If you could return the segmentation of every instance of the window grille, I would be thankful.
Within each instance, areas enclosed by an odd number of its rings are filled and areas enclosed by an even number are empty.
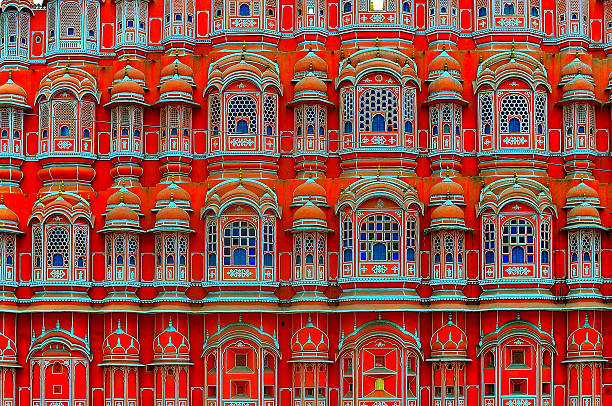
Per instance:
[[[234,221],[224,229],[223,247],[224,265],[252,266],[256,265],[257,242],[256,233],[256,228],[250,223],[246,221]]]

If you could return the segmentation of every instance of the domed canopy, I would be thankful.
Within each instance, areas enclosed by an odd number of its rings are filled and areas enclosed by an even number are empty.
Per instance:
[[[118,320],[117,329],[107,336],[104,341],[102,347],[103,352],[102,357],[103,363],[100,365],[129,365],[140,366],[139,357],[140,347],[137,339],[122,330],[120,322]]]
[[[154,232],[165,231],[194,232],[190,227],[190,218],[188,213],[183,208],[176,205],[171,195],[171,200],[168,205],[160,210],[156,215],[155,227],[151,230]]]
[[[468,103],[462,97],[463,87],[461,83],[454,77],[446,70],[428,85],[429,96],[426,104],[446,102],[457,103],[465,106]]]
[[[195,87],[194,78],[193,79],[194,73],[192,68],[180,61],[177,55],[172,63],[165,65],[162,69],[160,75],[162,83],[166,80],[177,76],[187,82],[191,86]]]
[[[582,102],[599,105],[600,101],[595,98],[595,94],[594,92],[595,88],[591,80],[579,73],[563,86],[563,94],[562,99],[557,103],[560,105],[577,102]]]
[[[430,205],[441,205],[447,200],[449,200],[455,204],[463,205],[465,201],[464,190],[462,186],[451,178],[448,175],[439,182],[433,185],[430,192]]]
[[[583,326],[572,332],[568,338],[567,345],[567,359],[563,362],[579,362],[602,361],[606,361],[603,357],[603,342],[601,334],[590,325],[587,316],[585,316],[585,321]]]
[[[324,187],[317,182],[312,176],[303,183],[296,187],[294,191],[293,196],[292,206],[302,205],[309,201],[310,201],[319,206],[327,206],[327,200],[326,195],[327,193]]]
[[[113,193],[107,200],[107,211],[122,203],[138,212],[140,211],[141,199],[133,192],[128,189],[125,184],[124,180],[122,179],[120,188]]]
[[[561,79],[560,84],[562,85],[574,78],[578,73],[591,77],[593,73],[591,66],[580,59],[577,51],[575,56],[570,62],[563,66],[560,73]]]
[[[318,77],[325,78],[327,77],[328,65],[326,61],[322,58],[313,52],[312,49],[309,49],[308,53],[303,57],[297,61],[294,67],[294,78],[299,79],[305,76],[310,72],[311,72]]]
[[[168,327],[155,337],[153,344],[153,349],[154,353],[153,358],[153,364],[190,364],[190,348],[189,343],[186,337],[175,329],[172,324],[171,318],[169,321]]]
[[[445,229],[472,230],[465,226],[465,217],[463,211],[450,200],[446,200],[444,204],[435,208],[432,212],[430,226],[426,231]]]
[[[455,360],[468,361],[467,352],[467,337],[464,331],[452,322],[452,316],[449,316],[448,322],[433,334],[430,341],[431,353],[431,360]]]
[[[19,10],[26,9],[31,11],[34,9],[35,5],[33,1],[31,0],[2,0],[0,3],[0,9],[3,11],[10,7],[13,7]]]
[[[17,348],[15,342],[9,338],[5,335],[0,333],[0,367],[21,367],[17,361]]]
[[[312,72],[308,72],[308,74],[301,79],[294,87],[294,99],[287,105],[293,105],[301,103],[317,103],[329,105],[334,105],[328,100],[327,93],[327,85]]]
[[[105,225],[101,232],[142,232],[142,229],[140,225],[139,216],[132,208],[122,203],[120,203],[108,212],[105,219]]]
[[[163,83],[160,88],[160,97],[156,105],[169,104],[187,104],[197,106],[197,103],[193,102],[193,89],[185,80],[176,75]]]
[[[133,103],[145,106],[148,105],[144,99],[144,89],[139,81],[130,76],[130,72],[136,76],[134,72],[138,70],[132,68],[127,65],[122,71],[123,75],[121,78],[114,81],[110,91],[111,97],[111,101],[104,106],[112,106],[118,104],[129,104]]]
[[[461,66],[458,61],[447,53],[444,48],[441,53],[434,58],[428,65],[429,76],[429,80],[432,80],[436,78],[446,71],[458,78],[461,74]]]
[[[572,207],[576,206],[585,202],[589,204],[594,207],[600,207],[599,195],[595,189],[585,183],[584,184],[584,179],[581,179],[579,183],[568,190],[565,196],[566,201],[565,202],[566,207]]]
[[[577,229],[606,229],[601,225],[601,221],[599,213],[597,209],[586,202],[574,207],[568,212],[566,226],[562,229],[566,230]]]
[[[121,80],[127,75],[131,79],[135,81],[140,85],[144,87],[146,86],[144,73],[140,70],[132,66],[129,61],[128,61],[124,67],[116,72],[113,77],[113,82]]]
[[[313,324],[309,318],[308,323],[293,335],[291,341],[292,357],[291,361],[294,362],[329,362],[329,340],[326,334],[320,329]]]
[[[19,85],[15,83],[12,79],[12,72],[9,71],[9,76],[7,82],[0,86],[0,105],[18,107],[25,109],[31,109],[27,101],[27,94],[25,90]]]
[[[4,204],[4,197],[0,195],[0,232],[20,234],[24,233],[19,230],[19,219],[18,215]]]
[[[172,176],[169,184],[156,195],[156,203],[155,210],[160,210],[164,207],[169,204],[172,198],[174,202],[177,206],[181,207],[188,211],[190,210],[190,205],[191,197],[189,193],[183,188],[179,185],[175,183],[174,176]]]
[[[331,231],[327,227],[327,222],[325,213],[319,207],[315,206],[312,202],[308,201],[303,206],[296,210],[293,216],[293,227],[290,231],[297,232],[295,231],[314,230],[326,232]]]

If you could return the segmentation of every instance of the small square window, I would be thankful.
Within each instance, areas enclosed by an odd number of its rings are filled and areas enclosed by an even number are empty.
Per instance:
[[[510,382],[511,390],[511,394],[516,395],[521,395],[526,394],[526,383],[527,383],[526,379],[511,379]]]
[[[375,355],[374,360],[374,367],[385,367],[385,356],[383,355]]]
[[[511,353],[511,365],[525,365],[525,354],[524,350],[512,350]]]
[[[485,384],[485,396],[494,396],[495,394],[495,385],[493,384]]]
[[[9,38],[9,42],[14,43],[16,41],[16,37],[14,36],[10,36]]]
[[[62,364],[58,362],[55,362],[53,365],[52,369],[52,373],[55,374],[62,374]],[[61,387],[60,388],[61,390]]]
[[[61,395],[62,393],[62,386],[60,385],[53,385],[53,394],[57,395]]]
[[[175,21],[182,21],[182,15],[177,13],[176,15],[175,13]]]
[[[88,33],[89,37],[94,37],[95,35],[95,34],[94,30],[89,30]]]
[[[187,21],[188,23],[192,23],[193,21],[193,17],[192,15],[188,15],[187,17]]]
[[[67,30],[67,34],[72,36],[73,34],[74,36],[75,31],[73,27],[68,27]]]
[[[54,30],[50,30],[49,34],[50,38],[54,38]]]
[[[128,20],[126,21],[126,25],[129,29],[130,28],[134,27],[134,21],[132,20]]]
[[[145,27],[144,22],[139,22],[139,27],[140,29],[144,29]]]
[[[247,355],[245,354],[235,354],[235,367],[247,367]]]

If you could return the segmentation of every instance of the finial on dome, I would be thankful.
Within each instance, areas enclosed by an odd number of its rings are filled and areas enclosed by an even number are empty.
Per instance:
[[[12,80],[12,72],[13,71],[9,70],[8,75],[8,79],[11,80]]]
[[[70,57],[68,57],[67,60],[65,68],[65,73],[68,74],[69,74],[70,62]]]
[[[379,164],[377,168],[377,173],[376,177],[378,181],[380,178],[381,169],[381,165]]]
[[[581,183],[584,183],[584,174],[580,174],[580,179]]]
[[[122,187],[125,187],[126,181],[125,182],[125,177],[122,177],[121,184]]]
[[[340,59],[343,60],[344,58],[344,49],[341,45],[340,50]]]
[[[578,75],[580,75],[582,71],[582,67],[580,66],[579,65],[577,72]]]
[[[442,51],[445,51],[446,49],[446,44],[442,44]]]
[[[583,202],[586,202],[586,193],[583,193]]]
[[[238,322],[241,323],[242,323],[242,314],[239,314],[239,317]]]
[[[172,174],[171,177],[171,183],[175,183],[175,174]]]
[[[584,326],[590,326],[588,319],[588,314],[585,314],[585,319]]]
[[[521,320],[520,312],[517,311],[516,316],[516,320]]]
[[[120,203],[123,204],[124,202],[124,193],[125,192],[121,191],[120,196]]]
[[[313,67],[312,60],[309,64],[309,72],[312,72],[313,71]]]
[[[129,78],[128,71],[128,66],[127,64],[124,68],[124,79],[127,78]]]
[[[450,178],[450,170],[449,166],[446,166],[446,178]]]
[[[312,44],[309,44],[308,49],[310,51],[312,51]]]
[[[313,175],[312,168],[313,167],[309,167],[308,174],[309,178],[312,178]]]
[[[239,168],[239,185],[242,186],[242,182],[243,178],[242,168]]]
[[[1,194],[0,197],[0,204],[2,204],[3,206],[4,202],[4,194]]]
[[[117,326],[117,330],[121,330],[121,321],[122,320],[118,319]]]
[[[170,196],[170,202],[174,202],[174,196],[173,191],[171,191]]]
[[[516,170],[514,170],[514,181],[515,185],[518,184],[518,175]]]
[[[515,56],[514,55],[515,47],[515,42],[513,38],[511,48],[511,57]]]
[[[171,328],[173,327],[172,322],[172,318],[170,315],[168,323],[168,327]]]
[[[479,55],[479,64],[481,64],[483,60],[483,56],[481,55]]]
[[[375,46],[378,47],[379,47],[379,39],[378,35],[375,39]]]
[[[446,196],[447,201],[450,201],[450,191],[447,187]]]
[[[447,72],[448,72],[448,64],[446,61],[444,64],[444,71]]]
[[[274,63],[277,63],[278,58],[276,54],[274,57]]]

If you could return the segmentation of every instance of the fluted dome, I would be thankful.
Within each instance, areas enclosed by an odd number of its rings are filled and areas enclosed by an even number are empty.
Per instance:
[[[593,206],[600,206],[600,200],[597,191],[593,188],[585,183],[582,179],[578,184],[569,189],[566,195],[566,206],[575,206],[580,204],[586,202]]]
[[[120,322],[119,321],[116,330],[107,336],[104,341],[102,347],[103,352],[102,357],[103,363],[108,364],[126,364],[130,365],[139,364],[139,357],[140,347],[137,339],[129,334],[122,330]]]
[[[318,77],[313,74],[313,72],[310,72],[300,80],[294,87],[294,99],[288,104],[291,105],[298,103],[314,103],[331,104],[328,99],[327,94],[327,85]]]
[[[303,57],[297,61],[294,67],[294,77],[299,78],[305,75],[310,71],[314,72],[316,75],[320,75],[327,76],[328,69],[328,65],[326,61],[311,50]]]
[[[174,178],[172,176],[170,184],[159,192],[156,196],[156,204],[155,209],[159,210],[166,206],[170,202],[172,198],[176,205],[183,208],[188,209],[190,208],[191,197],[188,191],[183,188],[179,185],[174,182]]]
[[[453,323],[452,318],[449,318],[448,322],[433,334],[430,341],[431,351],[431,357],[435,359],[467,359],[467,336],[457,325]]]
[[[439,182],[433,185],[430,191],[430,205],[439,205],[444,204],[447,199],[456,204],[463,204],[465,199],[464,195],[465,195],[463,187],[448,176],[444,178]]]
[[[182,231],[186,232],[191,231],[190,226],[190,218],[188,213],[183,208],[176,205],[172,199],[168,205],[160,210],[156,215],[155,226],[154,231]]]
[[[175,76],[175,74],[181,77],[193,78],[194,72],[192,68],[187,65],[183,63],[176,57],[173,62],[163,67],[160,75],[162,78]]]
[[[329,361],[329,340],[327,336],[322,330],[318,328],[309,320],[308,323],[294,334],[291,340],[292,357],[292,361]]]
[[[136,82],[127,77],[115,83],[112,87],[110,92],[111,96],[116,96],[119,94],[131,94],[135,96],[144,96],[144,91],[140,85]]]
[[[567,222],[564,229],[588,228],[602,228],[600,216],[597,209],[586,202],[584,202],[572,208],[567,215]]]
[[[567,360],[603,360],[603,342],[601,334],[591,326],[588,321],[588,317],[585,316],[585,321],[582,327],[579,328],[572,332],[568,338],[567,345]]]
[[[446,200],[446,202],[440,206],[436,207],[432,212],[430,226],[428,230],[439,229],[452,229],[467,230],[465,223],[465,218],[463,210],[457,206],[450,200]]]
[[[445,72],[429,84],[428,89],[430,94],[440,92],[449,92],[460,93],[464,90],[460,82],[449,74],[447,70]]]
[[[176,364],[189,363],[190,358],[189,353],[190,348],[189,343],[186,337],[175,329],[172,324],[172,320],[170,318],[168,327],[157,336],[153,342],[153,347],[154,353],[153,358],[155,363]]]
[[[430,76],[430,80],[436,77],[445,71],[449,71],[453,74],[457,74],[461,72],[461,67],[458,61],[447,53],[444,49],[440,54],[435,57],[428,65],[428,69]]]
[[[293,216],[293,226],[292,231],[305,230],[318,230],[327,231],[327,221],[326,216],[323,210],[313,204],[312,202],[308,201],[303,206],[296,210]]]
[[[117,81],[122,80],[126,76],[135,81],[141,83],[139,84],[144,84],[145,80],[145,76],[143,72],[137,69],[132,66],[128,62],[125,67],[119,70],[114,74],[113,81]]]
[[[577,54],[576,54],[573,60],[568,63],[569,64],[564,65],[560,72],[561,79],[562,83],[580,73],[585,75],[592,76],[593,72],[591,66],[582,61]]]
[[[133,192],[128,189],[124,186],[116,191],[108,198],[107,203],[107,207],[113,207],[121,203],[133,208],[139,208],[141,204],[140,198]]]
[[[0,86],[0,105],[7,105],[19,107],[26,109],[30,107],[27,102],[27,94],[25,90],[19,85],[12,80],[12,74],[10,71],[8,80],[4,84]]]
[[[19,219],[18,215],[4,204],[4,199],[2,196],[0,199],[0,232],[15,233],[22,233],[19,229]]]
[[[184,80],[176,76],[170,79],[161,85],[160,90],[160,99],[167,95],[171,93],[185,93],[191,96],[193,92],[192,87]]]
[[[326,191],[324,187],[317,182],[314,178],[310,177],[303,183],[296,187],[293,194],[293,198],[292,205],[302,205],[309,201],[310,201],[317,205],[327,205]]]

